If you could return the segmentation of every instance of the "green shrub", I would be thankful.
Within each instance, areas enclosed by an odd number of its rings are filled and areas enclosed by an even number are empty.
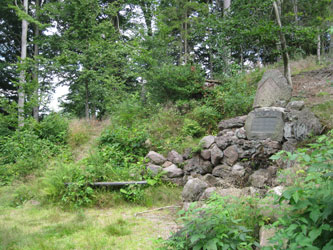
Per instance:
[[[182,130],[183,135],[187,136],[198,137],[202,136],[204,134],[205,130],[201,127],[197,121],[190,119],[185,118],[184,123]]]
[[[68,120],[62,116],[56,113],[52,113],[44,118],[42,121],[35,126],[36,134],[42,139],[46,139],[54,143],[59,143],[63,144],[67,143],[68,135]]]
[[[328,135],[320,136],[316,143],[309,144],[309,148],[300,149],[294,154],[282,151],[271,158],[276,159],[282,158],[290,160],[296,160],[303,169],[299,170],[295,179],[295,184],[284,191],[279,201],[289,203],[290,207],[290,212],[282,217],[275,225],[278,231],[272,239],[272,243],[276,244],[278,249],[282,249],[286,243],[288,249],[322,249],[327,250],[333,248],[333,168],[333,130]]]
[[[199,105],[194,108],[192,112],[190,112],[187,116],[191,119],[197,121],[202,128],[205,128],[205,130],[210,131],[216,128],[217,126],[218,121],[222,118],[218,111],[213,107],[206,105]]]
[[[190,208],[188,212],[183,212],[183,217],[181,218],[184,224],[183,228],[179,231],[172,235],[169,239],[164,242],[164,249],[171,249],[175,250],[179,249],[236,249],[252,249],[257,244],[255,240],[257,234],[257,230],[252,230],[260,223],[261,217],[256,209],[257,201],[252,198],[243,199],[223,198],[216,195],[211,198],[207,203],[206,207],[198,208]]]
[[[164,103],[169,101],[184,100],[188,99],[195,98],[202,95],[203,90],[202,89],[204,78],[199,66],[194,66],[186,65],[178,66],[171,64],[167,64],[152,68],[147,74],[147,81],[146,86],[149,93],[149,96],[153,103]]]

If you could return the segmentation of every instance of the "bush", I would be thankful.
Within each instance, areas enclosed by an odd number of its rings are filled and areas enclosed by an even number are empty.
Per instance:
[[[287,249],[322,249],[327,250],[333,248],[333,182],[332,178],[333,174],[333,130],[328,135],[320,136],[316,143],[309,144],[310,148],[298,149],[297,153],[291,154],[292,153],[282,151],[271,158],[276,159],[282,158],[297,161],[303,169],[299,170],[295,179],[296,183],[284,191],[279,201],[289,203],[290,207],[290,212],[282,217],[275,225],[278,231],[271,241],[281,250],[287,243]]]
[[[164,103],[168,101],[184,100],[197,97],[202,96],[203,89],[202,89],[204,78],[199,66],[194,66],[186,65],[178,66],[170,64],[166,64],[161,66],[153,68],[147,74],[147,81],[146,86],[149,93],[149,96],[153,103]]]
[[[257,230],[251,230],[256,227],[256,225],[260,223],[261,217],[256,209],[257,202],[254,198],[242,199],[223,198],[216,195],[211,198],[207,203],[207,206],[202,208],[190,208],[188,212],[183,212],[182,220],[184,224],[183,228],[179,231],[172,235],[169,239],[164,242],[164,249],[183,249],[238,249],[252,249],[257,244],[255,240],[257,234]]]
[[[56,113],[52,113],[45,118],[38,124],[36,124],[35,129],[37,135],[42,139],[46,139],[54,143],[58,143],[63,144],[67,143],[68,135],[68,120],[62,116]]]
[[[205,130],[201,127],[197,121],[185,118],[184,123],[182,130],[183,135],[187,136],[198,137],[202,136],[204,134]]]
[[[204,104],[205,105],[200,105],[194,108],[192,112],[191,112],[187,115],[189,118],[198,122],[202,128],[205,128],[205,130],[210,131],[216,129],[218,121],[222,118],[222,117],[215,108]]]

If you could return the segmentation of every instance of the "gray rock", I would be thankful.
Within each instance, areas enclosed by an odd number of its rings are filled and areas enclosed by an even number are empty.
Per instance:
[[[276,229],[275,228],[271,228],[261,227],[259,233],[260,248],[261,247],[272,247],[275,245],[271,243],[270,242],[270,238],[274,237],[276,233]]]
[[[190,159],[192,156],[192,152],[193,154],[192,150],[193,152],[192,148],[186,148],[184,151],[183,158],[186,160]]]
[[[274,187],[267,191],[269,192],[266,193],[272,193],[279,196],[282,196],[282,194],[285,188],[283,187],[285,186],[278,186]]]
[[[284,134],[284,109],[275,107],[270,107],[266,108],[259,108],[249,113],[248,117],[245,124],[246,135],[249,140],[263,140],[269,138],[275,141],[282,141]]]
[[[174,178],[183,176],[184,173],[182,169],[178,168],[177,166],[173,164],[174,165],[172,165],[168,167],[163,169],[163,171],[167,174],[165,175],[169,178]]]
[[[239,128],[241,129],[236,129],[235,134],[238,139],[246,139],[246,132],[244,128]]]
[[[200,146],[201,144],[203,148],[206,149],[210,148],[213,143],[214,143],[215,139],[215,137],[211,135],[210,135],[203,137],[200,141]]]
[[[217,166],[213,169],[212,174],[214,176],[224,178],[228,178],[230,176],[232,169],[230,166],[226,165],[220,165],[218,166]]]
[[[162,167],[160,166],[149,163],[147,166],[148,171],[150,171],[153,177],[154,176],[155,176],[162,171]]]
[[[168,154],[168,158],[167,156],[168,161],[170,161],[175,164],[179,164],[183,162],[183,156],[179,154],[179,153],[174,150],[170,151]]]
[[[146,157],[154,164],[161,165],[166,161],[166,158],[162,155],[156,152],[152,151],[150,151],[147,155]]]
[[[207,187],[209,188],[205,189],[203,193],[199,199],[200,201],[209,199],[215,192],[216,194],[217,188],[215,187]]]
[[[204,191],[208,186],[205,182],[197,178],[193,178],[195,179],[191,179],[186,183],[182,192],[182,195],[183,201],[188,202],[198,201]]]
[[[223,157],[223,153],[215,144],[211,150],[211,161],[214,166],[218,165],[222,159]]]
[[[271,181],[271,178],[270,171],[266,169],[260,169],[256,171],[249,177],[249,181],[253,187],[260,188],[262,188],[269,184],[269,181]]]
[[[282,148],[284,150],[292,153],[296,150],[297,142],[295,139],[290,139],[283,143]]]
[[[242,177],[245,175],[245,168],[239,164],[235,164],[232,168],[231,170],[231,174],[235,176]]]
[[[236,163],[239,157],[238,153],[237,146],[233,145],[234,146],[230,146],[224,150],[224,155],[223,162],[231,166]]]
[[[206,160],[210,160],[211,156],[211,151],[208,149],[204,150],[202,150],[200,154],[203,159]]]
[[[218,125],[218,129],[221,130],[233,128],[239,128],[244,126],[246,118],[246,114],[245,116],[241,116],[225,120],[221,121]]]
[[[218,179],[211,174],[206,174],[206,175],[202,177],[202,180],[206,182],[209,186],[219,186],[219,182]]]
[[[166,181],[170,182],[179,186],[184,186],[185,182],[186,183],[183,178],[183,177],[170,178],[166,177],[162,177],[163,180]]]
[[[305,105],[304,101],[293,101],[289,102],[286,108],[292,110],[290,109],[297,110],[301,110],[303,109]]]
[[[286,79],[280,71],[276,70],[267,70],[258,84],[258,86],[253,106],[254,108],[261,107],[270,107],[274,106],[279,107],[280,105],[284,105],[288,103],[291,98],[292,94],[292,88],[288,83]]]
[[[296,110],[292,110],[286,114],[289,128],[284,128],[288,130],[288,131],[285,135],[286,139],[288,139],[292,138],[297,140],[300,141],[305,139],[311,135],[317,135],[321,134],[322,130],[322,125],[318,119],[309,109],[305,108],[304,109],[300,111]]]
[[[215,138],[216,145],[222,150],[223,150],[228,146],[231,144],[231,140],[228,138],[223,136],[219,136]]]
[[[212,165],[210,161],[206,161],[204,160],[199,156],[195,156],[187,161],[184,167],[184,171],[188,174],[193,173],[202,174],[211,173],[212,171]]]
[[[217,188],[216,191],[220,196],[225,197],[231,196],[234,197],[240,197],[244,196],[243,190],[242,189],[232,188],[222,189],[224,188]]]

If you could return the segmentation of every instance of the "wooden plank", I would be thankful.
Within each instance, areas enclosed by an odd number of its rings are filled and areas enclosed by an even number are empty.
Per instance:
[[[91,183],[88,185],[93,186],[115,186],[115,187],[119,186],[134,185],[143,185],[147,184],[147,181],[130,181],[126,182],[97,182]],[[74,183],[65,183],[65,185],[71,185]]]

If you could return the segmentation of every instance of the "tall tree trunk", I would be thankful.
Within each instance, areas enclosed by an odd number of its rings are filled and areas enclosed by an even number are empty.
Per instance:
[[[85,116],[86,120],[89,120],[89,93],[88,84],[86,81],[85,86]]]
[[[37,60],[37,58],[39,54],[39,47],[37,43],[35,41],[34,46],[34,50],[35,68],[33,74],[33,80],[36,84],[34,94],[36,100],[36,104],[33,108],[33,116],[34,118],[38,123],[39,119],[39,89],[38,70],[39,66]],[[40,0],[36,0],[36,17],[38,20],[38,13],[40,4]],[[35,38],[39,37],[39,29],[38,25],[35,25]]]
[[[185,19],[184,26],[184,64],[186,65],[188,61],[188,24],[187,22],[188,14],[186,9],[185,13],[185,17],[184,21]]]
[[[321,36],[319,31],[318,30],[317,41],[317,62],[320,63],[321,61]]]
[[[223,14],[225,19],[226,17],[227,16],[229,11],[230,11],[231,1],[232,0],[223,0]],[[225,65],[229,65],[230,63],[231,52],[229,48],[226,45],[225,47],[226,55],[224,59],[224,61]],[[226,38],[226,40],[229,40],[229,38]],[[228,69],[228,67],[224,67],[227,69]]]
[[[283,57],[284,67],[284,74],[287,80],[289,85],[292,86],[291,73],[289,61],[289,53],[288,55],[286,40],[284,34],[282,30],[282,24],[281,22],[279,9],[277,4],[275,0],[273,3],[273,6],[276,18],[279,28],[279,32],[281,44],[281,48],[282,50],[281,52]]]
[[[23,127],[24,125],[24,110],[25,92],[24,88],[26,83],[26,72],[23,68],[20,72],[19,80],[18,99],[18,123],[19,127]],[[22,25],[21,46],[21,63],[25,63],[24,62],[27,56],[27,38],[28,24],[27,20],[23,19],[22,21]],[[23,4],[24,8],[24,10],[27,14],[28,10],[28,0],[24,0]]]
[[[298,25],[298,0],[294,0],[292,1],[293,3],[293,8],[294,14],[295,24]]]

